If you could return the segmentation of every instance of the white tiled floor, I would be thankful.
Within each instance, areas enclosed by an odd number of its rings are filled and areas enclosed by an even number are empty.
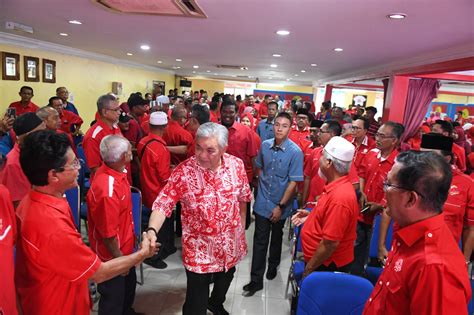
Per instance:
[[[287,235],[288,228],[286,226],[283,242],[282,259],[276,279],[270,281],[264,278],[264,289],[258,292],[252,297],[242,297],[242,287],[250,281],[251,254],[254,228],[254,222],[246,233],[249,251],[245,259],[236,266],[237,270],[229,289],[224,307],[233,315],[290,315],[290,301],[285,298],[285,290],[290,264],[290,256],[289,243]],[[165,270],[158,270],[144,265],[145,285],[137,285],[134,309],[138,312],[143,312],[150,315],[181,314],[181,309],[184,302],[186,286],[186,278],[184,269],[181,262],[181,250],[166,259],[168,266]]]

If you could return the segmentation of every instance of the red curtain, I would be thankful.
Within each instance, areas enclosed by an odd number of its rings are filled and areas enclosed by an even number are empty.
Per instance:
[[[437,97],[437,93],[440,87],[439,81],[435,79],[410,79],[408,89],[405,114],[403,123],[405,127],[404,141],[414,136],[418,130],[426,114],[432,100]]]

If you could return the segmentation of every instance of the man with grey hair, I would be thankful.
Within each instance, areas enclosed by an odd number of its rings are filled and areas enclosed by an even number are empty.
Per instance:
[[[89,235],[90,247],[103,262],[125,255],[133,253],[135,241],[132,212],[132,203],[130,186],[127,180],[127,174],[125,169],[132,159],[131,143],[120,135],[108,135],[101,140],[100,147],[100,154],[103,164],[97,169],[95,178],[87,195],[86,200],[88,208]],[[99,314],[135,314],[132,308],[135,296],[136,278],[135,267],[131,267],[128,272],[99,284],[97,289],[101,295],[99,305]]]
[[[293,221],[298,225],[302,215],[307,217],[301,233],[301,239],[305,263],[304,277],[315,271],[331,271],[348,272],[354,257],[354,242],[356,238],[356,226],[359,209],[356,194],[348,176],[355,150],[353,145],[342,137],[335,136],[326,144],[319,162],[319,176],[325,180],[326,184],[315,208],[310,212],[300,211],[293,217]]]
[[[225,153],[228,139],[228,131],[224,126],[211,122],[202,125],[197,129],[195,155],[185,161],[176,167],[153,204],[147,235],[154,240],[166,217],[170,216],[176,202],[180,201],[182,205],[182,260],[186,270],[187,282],[186,298],[183,308],[183,315],[205,315],[208,308],[215,314],[229,314],[223,307],[226,294],[232,280],[236,265],[247,253],[245,235],[246,203],[252,199],[243,161],[233,156]],[[215,286],[209,298],[209,285],[212,278]]]
[[[71,147],[76,155],[76,147],[73,139],[71,134],[67,133],[60,129],[61,123],[60,115],[56,109],[48,105],[39,109],[35,114],[45,123],[46,129],[54,131],[58,133],[65,133],[67,136],[71,144]]]

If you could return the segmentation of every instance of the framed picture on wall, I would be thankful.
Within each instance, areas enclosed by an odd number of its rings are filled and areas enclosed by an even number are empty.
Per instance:
[[[55,83],[56,81],[56,62],[52,60],[44,59],[42,59],[43,75],[43,82],[48,83]]]
[[[357,106],[357,105],[365,107],[367,102],[367,95],[354,94],[352,100],[352,105]]]
[[[20,80],[19,63],[19,55],[14,53],[2,52],[2,79],[5,80]]]
[[[39,58],[28,56],[24,56],[24,79],[25,81],[34,82],[38,82],[39,80]]]

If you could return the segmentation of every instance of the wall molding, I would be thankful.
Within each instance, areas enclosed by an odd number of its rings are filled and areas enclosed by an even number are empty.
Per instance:
[[[175,75],[174,71],[152,66],[150,66],[130,61],[92,52],[44,41],[39,40],[2,32],[0,32],[0,44],[11,45],[29,49],[38,49],[51,52],[72,56],[99,61],[116,65],[150,71],[158,72]]]

